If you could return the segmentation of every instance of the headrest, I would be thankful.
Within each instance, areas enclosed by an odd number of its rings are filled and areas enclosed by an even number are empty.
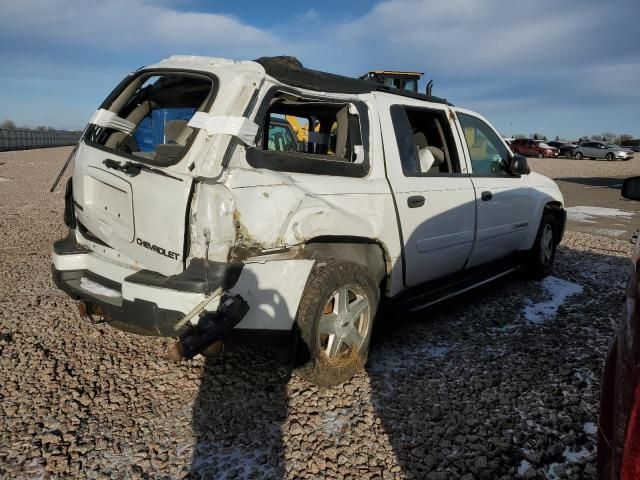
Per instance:
[[[181,133],[182,133],[187,126],[188,121],[180,119],[176,119],[165,122],[164,134],[167,140],[177,143]]]

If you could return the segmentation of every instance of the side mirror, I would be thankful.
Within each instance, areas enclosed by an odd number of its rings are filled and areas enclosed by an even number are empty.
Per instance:
[[[634,200],[640,200],[640,177],[631,177],[624,180],[622,185],[621,192],[622,197],[627,199]]]
[[[514,156],[509,159],[508,164],[508,169],[510,174],[516,175],[529,174],[531,171],[528,165],[527,159],[525,156],[518,154],[514,154]]]

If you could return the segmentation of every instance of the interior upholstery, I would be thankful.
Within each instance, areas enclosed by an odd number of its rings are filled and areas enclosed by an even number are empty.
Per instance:
[[[166,122],[164,130],[165,137],[167,142],[172,142],[178,145],[184,146],[193,129],[187,126],[188,122],[182,119],[174,119]]]
[[[337,158],[345,158],[347,155],[348,127],[348,119],[349,107],[345,106],[338,111],[336,115],[337,128],[336,129],[336,143],[335,154]]]

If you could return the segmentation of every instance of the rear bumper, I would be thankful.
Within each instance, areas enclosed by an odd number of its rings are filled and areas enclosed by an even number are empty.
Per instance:
[[[76,300],[91,304],[113,327],[137,334],[171,337],[179,336],[185,328],[175,330],[175,325],[192,309],[218,288],[229,289],[236,283],[242,270],[242,264],[229,264],[195,259],[181,274],[168,277],[146,270],[138,270],[97,255],[75,241],[75,235],[72,230],[68,237],[55,243],[52,261],[52,275],[55,285]],[[206,309],[218,308],[214,300]]]

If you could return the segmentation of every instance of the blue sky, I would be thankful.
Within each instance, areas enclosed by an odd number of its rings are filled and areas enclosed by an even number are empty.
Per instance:
[[[539,132],[546,135],[570,138],[605,132],[628,133],[640,138],[640,1],[634,0],[446,0],[326,1],[313,3],[277,1],[129,0],[26,0],[4,2],[0,19],[0,117],[28,126],[48,125],[61,128],[82,128],[94,109],[125,74],[145,64],[151,64],[171,54],[197,54],[243,59],[282,54],[295,55],[308,67],[354,76],[375,68],[419,70],[435,81],[434,94],[486,115],[504,135]]]

